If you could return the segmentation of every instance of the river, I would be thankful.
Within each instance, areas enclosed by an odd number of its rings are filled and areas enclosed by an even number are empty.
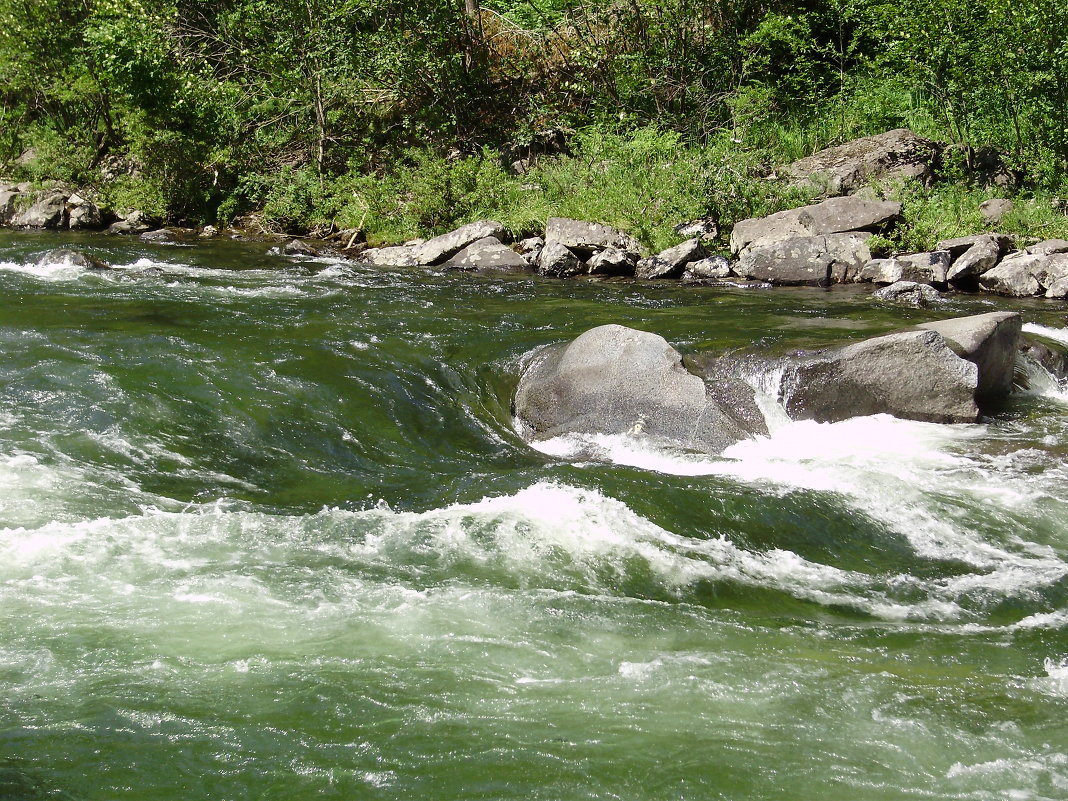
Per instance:
[[[157,799],[687,800],[1068,799],[1068,394],[1051,379],[981,424],[948,426],[874,417],[823,425],[774,419],[771,436],[737,444],[718,459],[651,450],[621,439],[601,441],[603,460],[571,462],[561,441],[535,451],[517,436],[509,407],[525,353],[606,322],[655,331],[681,350],[809,347],[871,336],[924,320],[1016,307],[1031,330],[1068,340],[1064,303],[962,297],[930,311],[876,304],[864,290],[747,290],[475,276],[280,258],[264,244],[215,241],[193,247],[151,246],[131,239],[2,233],[0,240],[0,791],[2,801]],[[117,266],[110,272],[33,265],[38,254],[59,244],[80,246]]]

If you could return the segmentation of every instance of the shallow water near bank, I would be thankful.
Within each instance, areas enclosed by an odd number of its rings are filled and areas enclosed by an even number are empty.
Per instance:
[[[515,433],[510,401],[526,353],[606,322],[659,332],[681,350],[817,348],[942,317],[1019,307],[1034,334],[1068,338],[1064,303],[961,297],[926,311],[874,303],[864,289],[752,290],[495,278],[267,256],[265,244],[223,242],[155,249],[133,240],[1,233],[0,394],[0,798],[732,799],[1068,799],[1068,403],[1058,382],[1014,398],[1002,415],[975,425],[944,426],[872,416],[829,425],[773,419],[772,433],[713,458],[652,449],[627,438],[560,439],[531,449]],[[117,266],[113,272],[34,268],[36,254],[72,241]]]

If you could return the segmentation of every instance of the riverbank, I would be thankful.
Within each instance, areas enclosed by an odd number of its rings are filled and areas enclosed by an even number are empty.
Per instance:
[[[219,235],[277,241],[282,255],[311,256],[321,251],[381,265],[434,266],[458,270],[531,272],[554,278],[588,277],[648,280],[680,280],[688,284],[815,285],[868,282],[886,286],[907,283],[883,295],[916,303],[934,302],[938,295],[912,288],[917,284],[941,291],[976,291],[1015,296],[1065,297],[1068,290],[1068,211],[1060,199],[1031,195],[1019,188],[1020,178],[995,158],[968,179],[949,180],[946,170],[946,146],[903,130],[893,130],[824,150],[779,168],[776,173],[748,182],[749,201],[734,204],[738,214],[753,209],[772,210],[772,214],[744,219],[717,214],[674,222],[667,235],[662,212],[657,227],[612,225],[603,220],[624,217],[619,206],[596,222],[550,214],[541,222],[519,213],[498,194],[499,209],[511,216],[484,218],[428,238],[415,238],[411,230],[402,232],[400,241],[376,244],[365,227],[318,229],[317,235],[294,240],[264,226],[219,230],[212,225],[195,229],[159,228],[161,222],[138,210],[112,210],[96,205],[93,194],[59,186],[0,185],[0,222],[17,228],[51,228],[139,235],[153,241],[189,241]],[[560,156],[545,161],[545,169],[565,170],[574,159]],[[532,198],[544,193],[533,182],[525,190]],[[526,180],[538,180],[537,165],[531,164]],[[253,214],[240,222],[254,226],[258,218]]]

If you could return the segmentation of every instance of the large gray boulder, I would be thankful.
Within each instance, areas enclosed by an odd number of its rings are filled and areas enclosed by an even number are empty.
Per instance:
[[[70,208],[68,214],[68,227],[72,230],[97,230],[104,227],[104,216],[100,208],[94,203],[90,201],[83,201]]]
[[[912,179],[928,184],[933,178],[940,158],[941,148],[937,143],[918,136],[907,129],[895,129],[882,134],[862,138],[820,151],[790,164],[782,171],[796,184],[811,187],[827,195],[850,194],[875,180],[895,179],[899,180]]]
[[[66,227],[66,207],[70,193],[62,190],[47,190],[37,194],[35,201],[26,209],[15,213],[10,224],[15,227],[26,228],[61,228]]]
[[[1012,388],[1017,353],[1020,348],[1022,322],[1019,312],[993,312],[990,313],[921,324],[917,328],[936,332],[942,336],[957,355],[977,365],[978,371],[976,395],[980,401],[1008,394]]]
[[[1065,279],[1068,279],[1068,253],[1036,254],[1017,252],[1008,256],[995,267],[986,272],[978,278],[979,284],[983,289],[998,294],[1019,297],[1035,296],[1045,294],[1049,297],[1065,297],[1066,293],[1061,291],[1062,286],[1068,291]]]
[[[822,236],[797,237],[745,250],[734,267],[734,272],[744,277],[777,285],[808,285],[823,286],[856,280],[862,267],[872,258],[867,243],[870,234],[852,233],[841,233]]]
[[[515,399],[515,412],[529,440],[542,440],[569,433],[580,434],[638,435],[661,443],[714,454],[749,435],[742,423],[710,398],[704,382],[684,368],[680,354],[660,336],[617,325],[604,325],[587,331],[568,344],[546,348],[537,353],[521,377]]]
[[[532,271],[531,265],[520,255],[494,237],[485,237],[474,242],[450,258],[445,264],[446,268],[466,271],[520,273],[527,273]]]
[[[430,239],[413,248],[412,257],[418,265],[435,265],[445,261],[477,241],[489,237],[501,240],[505,237],[505,229],[501,223],[491,220],[481,220],[461,226],[457,229]]]
[[[762,247],[793,238],[859,231],[878,231],[888,226],[900,216],[901,204],[894,202],[873,200],[857,197],[835,197],[822,202],[784,211],[762,218],[743,220],[737,223],[731,233],[730,242],[732,253],[740,256],[748,249]]]
[[[933,331],[910,331],[870,339],[835,350],[812,355],[788,366],[781,387],[782,400],[790,418],[832,422],[865,415],[886,414],[901,418],[932,422],[955,423],[976,422],[979,412],[975,399],[978,376],[977,366],[957,356],[941,335]]]
[[[639,242],[627,234],[607,225],[558,217],[552,217],[547,220],[545,236],[546,245],[555,242],[577,253],[580,257],[587,258],[598,251],[611,248],[641,253],[642,248]]]

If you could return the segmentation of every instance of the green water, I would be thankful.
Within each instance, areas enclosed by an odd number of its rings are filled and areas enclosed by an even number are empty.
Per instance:
[[[812,347],[880,333],[914,322],[1008,307],[985,297],[959,298],[934,311],[875,305],[864,290],[754,290],[492,278],[281,259],[259,244],[224,242],[166,249],[113,238],[64,238],[5,233],[0,235],[0,783],[2,801],[18,799],[689,799],[1068,799],[1068,395],[1053,383],[1041,394],[1016,396],[1000,417],[967,427],[867,418],[831,425],[777,423],[770,438],[741,444],[715,460],[649,451],[630,441],[603,442],[606,460],[578,463],[531,449],[516,436],[509,405],[526,353],[605,322],[659,332],[681,350]],[[72,242],[119,266],[112,274],[31,266],[37,253]],[[1068,337],[1063,303],[1016,304],[1044,334]]]

